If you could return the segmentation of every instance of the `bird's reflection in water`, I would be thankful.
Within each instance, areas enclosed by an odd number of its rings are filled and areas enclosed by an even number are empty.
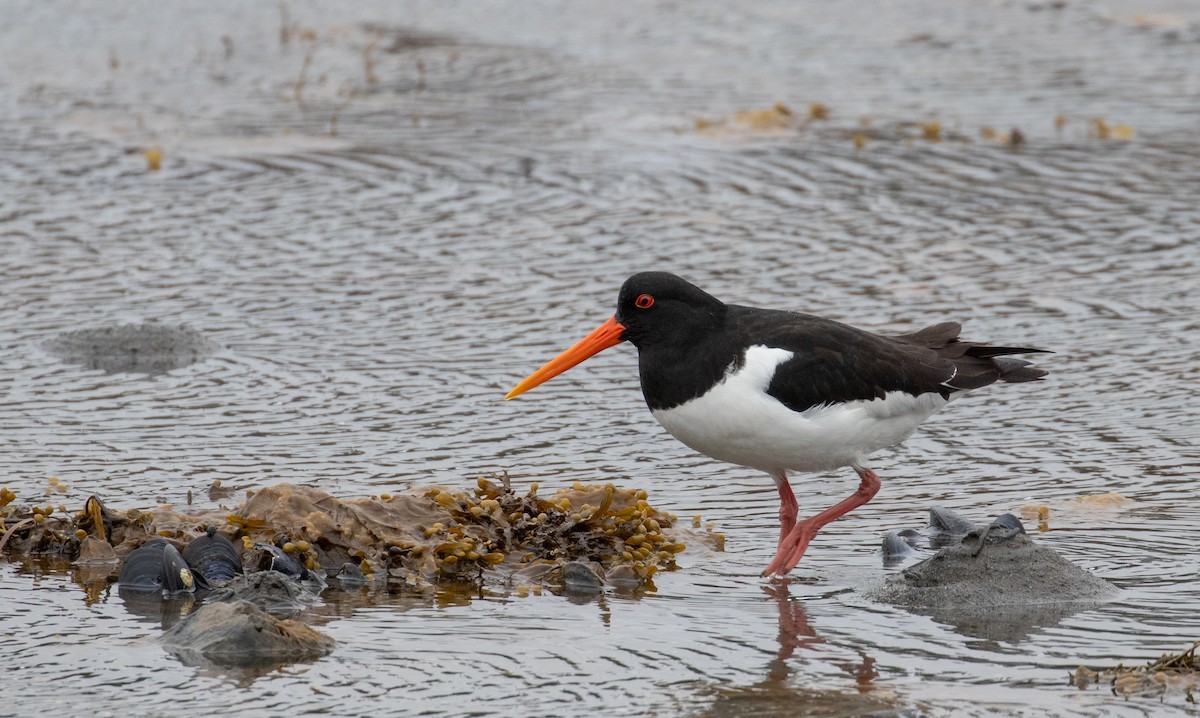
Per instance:
[[[803,601],[791,599],[787,580],[776,578],[763,588],[768,600],[777,604],[779,631],[777,637],[779,646],[777,656],[769,665],[768,680],[785,680],[789,674],[788,661],[798,649],[808,648],[825,642],[810,624]],[[859,649],[860,662],[840,662],[835,664],[855,678],[859,692],[866,693],[874,689],[873,682],[879,675],[875,668],[875,660]]]
[[[779,646],[777,656],[769,665],[768,680],[785,681],[789,673],[787,662],[798,648],[805,648],[825,642],[810,625],[804,603],[798,600],[790,600],[788,580],[776,578],[762,588],[768,601],[773,601],[777,605],[779,629],[777,639]]]
[[[837,685],[825,687],[805,685],[799,680],[789,680],[793,667],[825,660],[827,651],[813,650],[828,644],[810,624],[803,601],[790,597],[788,579],[775,579],[763,588],[767,601],[775,602],[778,612],[777,654],[768,664],[765,678],[755,684],[743,686],[712,686],[713,699],[711,704],[697,715],[709,718],[732,716],[750,718],[782,716],[873,715],[904,715],[901,703],[891,691],[877,689],[874,682],[878,675],[873,658],[858,650],[859,660],[831,663],[853,677],[856,690],[848,690]],[[798,652],[813,651],[807,662]]]

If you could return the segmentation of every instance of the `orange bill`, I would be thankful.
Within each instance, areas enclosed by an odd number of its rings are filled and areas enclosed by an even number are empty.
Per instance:
[[[507,393],[504,399],[509,400],[527,391],[564,372],[603,350],[621,342],[621,336],[626,328],[612,317],[582,340],[546,364],[517,385]]]

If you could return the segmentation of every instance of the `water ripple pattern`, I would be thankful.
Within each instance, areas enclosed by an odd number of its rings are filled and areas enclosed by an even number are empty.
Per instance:
[[[1167,2],[1148,15],[1135,3],[958,3],[924,0],[873,9],[810,2],[609,4],[408,2],[352,4],[135,3],[109,7],[16,2],[3,28],[0,171],[0,482],[39,502],[53,475],[70,489],[51,498],[74,507],[94,492],[115,506],[235,502],[206,494],[215,479],[238,492],[288,480],[347,495],[467,481],[506,469],[518,484],[606,480],[646,489],[657,506],[717,523],[729,538],[725,554],[691,549],[652,594],[575,600],[560,596],[328,594],[314,618],[340,645],[319,662],[250,675],[183,666],[151,642],[163,626],[127,610],[115,590],[85,591],[77,570],[35,560],[0,565],[0,631],[10,657],[2,712],[152,714],[199,702],[208,710],[365,715],[782,715],[797,703],[841,713],[899,710],[928,715],[1192,715],[1181,701],[1162,703],[1064,687],[1069,669],[1152,659],[1195,638],[1195,480],[1200,468],[1196,399],[1200,262],[1200,148],[1194,123],[1200,17],[1193,3]],[[992,388],[956,402],[898,450],[875,460],[884,487],[876,500],[824,530],[787,587],[757,578],[775,545],[777,500],[768,477],[699,457],[667,437],[644,409],[631,347],[615,348],[512,403],[499,400],[512,384],[611,315],[621,280],[646,268],[676,271],[728,301],[808,311],[880,331],[907,331],[950,318],[965,321],[964,337],[1045,347],[1046,383]],[[1030,504],[1051,507],[1043,542],[1125,589],[1120,599],[1001,640],[860,598],[860,588],[885,576],[876,549],[885,531],[920,526],[930,505],[950,506],[978,520]],[[65,332],[149,321],[190,326],[218,348],[207,360],[151,376],[64,363],[43,347]],[[802,510],[827,506],[853,490],[851,472],[795,479]],[[736,113],[782,102],[791,112],[775,127],[739,124]],[[1118,505],[1075,501],[1112,490],[1128,498]],[[809,119],[809,102],[828,107],[829,120]]]

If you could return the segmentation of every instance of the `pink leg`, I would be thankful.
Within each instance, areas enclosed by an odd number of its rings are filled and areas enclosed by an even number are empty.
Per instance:
[[[860,478],[860,484],[855,493],[831,507],[807,519],[796,523],[786,537],[781,540],[777,554],[765,570],[763,575],[776,574],[782,576],[789,572],[796,566],[806,550],[808,545],[822,527],[837,518],[866,503],[875,496],[880,487],[880,479],[871,469],[854,467]]]
[[[779,516],[781,527],[777,551],[781,551],[784,544],[785,539],[792,530],[797,519],[798,511],[798,504],[788,480],[786,471],[778,470],[771,473],[778,489],[780,500]]]

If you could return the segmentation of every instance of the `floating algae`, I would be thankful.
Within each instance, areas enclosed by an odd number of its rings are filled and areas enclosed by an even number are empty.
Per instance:
[[[472,492],[434,486],[392,496],[340,499],[310,487],[282,484],[260,490],[232,517],[242,530],[281,546],[290,544],[301,562],[330,571],[350,562],[367,576],[383,574],[395,580],[480,580],[488,567],[515,569],[531,564],[559,565],[574,561],[596,562],[607,572],[624,564],[641,580],[647,580],[660,568],[675,568],[674,556],[685,548],[672,529],[676,517],[651,507],[644,492],[603,485],[577,485],[546,498],[538,497],[536,487],[520,496],[507,487],[482,478]]]
[[[1128,698],[1132,696],[1156,697],[1162,700],[1171,694],[1181,695],[1188,703],[1195,703],[1195,693],[1200,687],[1200,666],[1197,662],[1196,653],[1200,641],[1194,641],[1189,648],[1178,654],[1167,654],[1142,666],[1127,668],[1122,664],[1115,667],[1096,670],[1081,666],[1070,676],[1071,682],[1081,689],[1104,682],[1110,684],[1113,694]]]
[[[419,586],[438,581],[482,582],[486,579],[508,581],[518,571],[532,571],[552,582],[566,582],[561,567],[574,563],[588,564],[599,578],[621,585],[646,585],[658,570],[676,568],[675,556],[686,548],[674,516],[650,506],[645,491],[618,488],[610,484],[572,486],[543,499],[534,484],[524,496],[513,492],[505,476],[500,484],[481,477],[472,491],[433,486],[396,494],[342,499],[312,487],[284,483],[261,489],[233,511],[183,515],[166,506],[150,510],[111,510],[93,496],[77,516],[36,507],[7,507],[0,512],[10,530],[10,551],[17,553],[55,553],[78,559],[82,544],[106,540],[121,557],[150,540],[166,538],[182,550],[193,539],[212,540],[214,527],[233,542],[247,568],[271,568],[282,560],[322,576],[339,574],[349,565],[352,578]],[[708,531],[688,533],[719,547],[721,536]],[[576,574],[574,566],[565,573],[568,578]]]

